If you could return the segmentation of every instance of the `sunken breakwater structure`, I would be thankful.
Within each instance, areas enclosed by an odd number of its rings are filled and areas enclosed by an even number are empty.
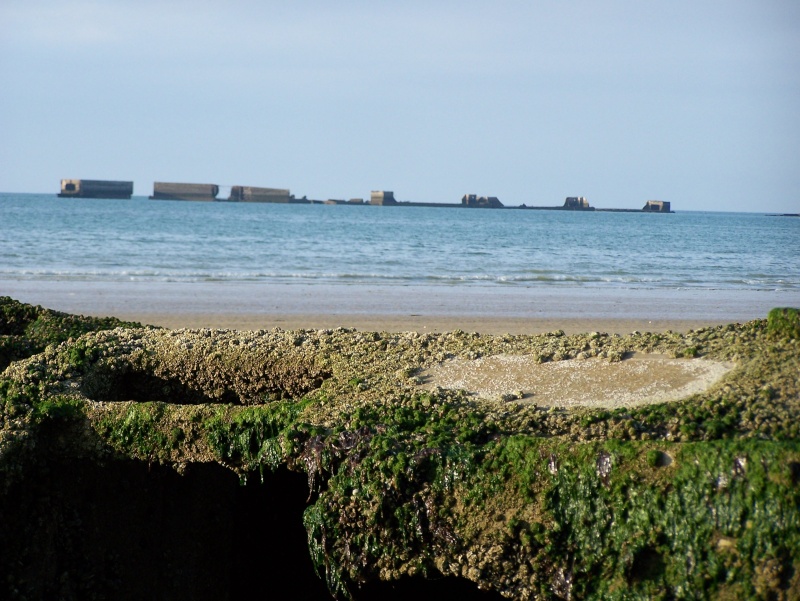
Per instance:
[[[58,196],[64,198],[96,198],[119,199],[130,199],[133,193],[133,181],[127,181],[91,180],[81,179],[65,179],[61,181],[61,188]]]
[[[148,197],[152,200],[173,200],[219,202],[243,202],[297,204],[318,204],[355,206],[362,205],[408,207],[453,208],[467,208],[539,210],[665,213],[672,213],[670,202],[649,199],[641,209],[594,208],[585,197],[567,197],[563,205],[547,206],[505,206],[497,197],[465,194],[459,203],[443,203],[404,201],[396,200],[393,191],[373,190],[368,201],[362,198],[314,200],[305,197],[297,198],[287,189],[233,185],[228,198],[219,198],[220,186],[213,184],[154,182],[153,194]],[[99,198],[130,199],[133,193],[133,182],[93,180],[65,179],[61,181],[61,190],[58,196],[65,198]]]
[[[491,335],[458,331],[436,334],[361,332],[352,329],[283,331],[167,330],[118,320],[71,315],[0,298],[0,599],[250,599],[285,591],[290,598],[377,600],[419,599],[584,601],[761,599],[787,601],[800,599],[800,315],[797,309],[775,309],[764,319],[679,333]],[[545,405],[512,390],[494,397],[474,396],[462,388],[425,387],[426,372],[448,364],[494,357],[524,357],[533,364],[556,367],[578,361],[614,367],[641,353],[673,357],[675,362],[730,362],[731,370],[711,387],[676,400],[621,407]]]

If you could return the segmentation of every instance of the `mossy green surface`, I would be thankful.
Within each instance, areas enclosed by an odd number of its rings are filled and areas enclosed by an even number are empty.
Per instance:
[[[768,330],[772,336],[781,338],[800,339],[800,310],[793,308],[775,308],[770,311],[768,315]]]
[[[12,362],[42,351],[50,344],[56,344],[89,332],[120,327],[128,328],[141,327],[140,323],[122,321],[112,317],[98,318],[73,315],[19,302],[7,296],[0,296],[0,373]]]
[[[800,342],[795,333],[797,311],[783,309],[762,320],[679,334],[584,335],[488,336],[456,332],[440,335],[362,333],[351,330],[242,333],[204,330],[171,332],[147,329],[99,331],[40,348],[41,354],[13,362],[0,379],[0,469],[6,488],[50,452],[103,462],[129,460],[162,464],[181,472],[190,464],[217,463],[245,478],[286,467],[307,474],[310,495],[304,517],[310,554],[332,593],[345,598],[362,583],[416,576],[460,576],[513,599],[800,599]],[[454,357],[469,358],[497,354],[528,354],[549,362],[587,355],[617,362],[635,351],[732,361],[737,367],[713,388],[677,402],[622,409],[568,410],[478,399],[460,390],[419,390],[418,370]],[[29,332],[35,310],[6,303],[8,332]]]

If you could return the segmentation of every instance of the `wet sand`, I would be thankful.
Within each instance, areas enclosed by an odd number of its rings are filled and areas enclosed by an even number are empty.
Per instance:
[[[425,388],[441,388],[463,389],[483,398],[520,402],[545,407],[586,407],[611,409],[674,401],[702,392],[715,384],[734,367],[733,363],[700,359],[672,358],[663,355],[638,353],[622,361],[614,362],[598,359],[575,359],[542,363],[530,355],[512,356],[498,355],[473,359],[452,359],[421,374]]]
[[[615,334],[626,334],[635,331],[663,332],[668,330],[680,332],[729,322],[712,322],[700,320],[645,320],[604,318],[564,319],[484,317],[438,316],[433,315],[419,316],[376,315],[276,314],[182,314],[130,313],[115,316],[120,318],[173,329],[182,328],[211,328],[253,330],[280,328],[284,330],[354,328],[360,331],[399,332],[445,332],[459,330],[484,334],[535,334],[560,330],[572,334],[597,331]]]
[[[469,286],[351,285],[244,282],[85,282],[66,280],[0,280],[0,295],[62,311],[93,316],[111,316],[171,328],[282,329],[326,329],[350,327],[365,331],[402,331],[435,332],[460,330],[490,334],[531,334],[564,329],[567,334],[596,331],[623,334],[635,331],[686,331],[700,327],[762,319],[773,306],[800,306],[800,292],[700,290]]]

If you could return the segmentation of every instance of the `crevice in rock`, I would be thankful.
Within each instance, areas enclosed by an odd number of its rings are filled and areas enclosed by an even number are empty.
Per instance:
[[[246,599],[259,591],[292,590],[294,599],[331,599],[323,582],[314,573],[301,520],[307,494],[306,477],[283,470],[266,476],[263,483],[255,476],[243,487],[235,474],[216,464],[190,464],[182,476],[167,467],[126,460],[100,466],[88,460],[52,461],[29,467],[25,477],[0,498],[0,573],[5,574],[0,586],[0,598],[119,599]]]
[[[249,370],[242,369],[234,374],[210,368],[204,372],[184,371],[154,366],[144,369],[128,365],[116,365],[113,369],[104,365],[96,365],[81,377],[80,390],[89,399],[99,402],[164,402],[173,404],[188,405],[213,403],[247,405],[262,403],[266,401],[301,397],[319,388],[325,380],[331,376],[329,372],[306,365],[288,364],[264,364]]]
[[[261,597],[270,598],[282,590],[287,592],[286,597],[300,601],[332,600],[323,580],[316,575],[308,549],[307,537],[302,518],[307,503],[308,491],[306,476],[283,468],[273,473],[265,473],[263,483],[259,474],[250,474],[245,484],[237,488],[235,495],[235,511],[233,525],[230,599],[234,601]]]
[[[221,398],[214,398],[182,382],[177,378],[169,378],[142,371],[127,370],[116,372],[97,370],[97,372],[86,376],[82,382],[81,391],[90,399],[100,402],[120,402],[125,401],[146,402],[157,401],[183,405],[213,403],[239,404],[239,398],[232,391],[226,390],[221,394]]]
[[[476,583],[464,578],[450,577],[433,578],[409,577],[397,581],[389,582],[371,582],[352,592],[355,601],[406,601],[410,599],[457,599],[461,601],[500,601],[504,599],[498,592],[480,590]]]
[[[0,532],[0,572],[7,574],[8,598],[48,598],[71,599],[105,598],[126,599],[157,598],[224,598],[228,585],[232,500],[237,478],[214,464],[191,466],[184,477],[165,467],[133,461],[115,461],[101,467],[88,460],[61,461],[50,460],[28,469],[26,475],[4,498],[0,512],[4,517]]]
[[[322,579],[314,572],[302,519],[309,494],[305,475],[282,468],[273,473],[250,474],[244,486],[235,474],[216,464],[189,464],[182,475],[162,465],[122,459],[103,465],[82,458],[65,461],[53,458],[30,465],[25,474],[0,500],[0,573],[5,575],[0,585],[0,598],[56,598],[68,600],[107,598],[123,600],[153,599],[236,600],[275,595],[277,591],[289,591],[292,599],[311,601],[332,599]],[[499,594],[480,591],[473,582],[456,578],[409,578],[394,582],[372,582],[352,591],[356,601],[420,598],[458,598],[462,601],[500,599]]]

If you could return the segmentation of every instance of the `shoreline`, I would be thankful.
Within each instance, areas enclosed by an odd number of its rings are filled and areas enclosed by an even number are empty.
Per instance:
[[[597,318],[578,319],[574,318],[527,318],[436,316],[354,315],[298,314],[198,314],[132,313],[113,316],[126,321],[133,321],[173,329],[191,329],[266,330],[277,328],[284,330],[330,330],[338,328],[353,328],[360,331],[437,333],[459,330],[492,335],[529,335],[562,330],[568,335],[595,331],[622,335],[637,331],[661,332],[670,331],[683,333],[708,326],[725,325],[729,321],[713,321],[676,319],[668,320],[648,320]]]
[[[377,285],[252,282],[92,282],[69,280],[0,280],[0,294],[20,301],[70,313],[101,317],[108,316],[171,328],[272,329],[330,329],[344,327],[367,331],[408,331],[427,332],[459,330],[489,334],[532,334],[563,329],[567,334],[594,331],[623,334],[635,331],[686,331],[698,328],[764,318],[770,309],[780,306],[800,306],[800,291],[629,289],[562,287]]]

